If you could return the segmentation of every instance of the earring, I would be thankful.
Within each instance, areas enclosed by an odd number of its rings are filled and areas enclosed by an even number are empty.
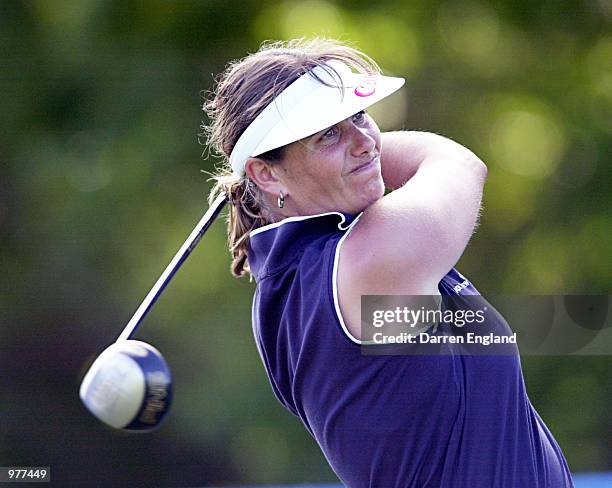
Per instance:
[[[285,201],[285,197],[283,195],[281,191],[277,199],[277,203],[278,207],[282,209],[284,206]]]

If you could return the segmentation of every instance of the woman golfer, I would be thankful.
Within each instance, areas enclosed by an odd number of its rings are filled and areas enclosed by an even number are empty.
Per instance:
[[[518,355],[469,355],[454,353],[450,344],[444,354],[362,355],[361,296],[368,295],[478,296],[470,282],[453,268],[465,249],[477,222],[487,167],[472,152],[445,137],[423,132],[382,133],[364,109],[401,88],[404,79],[382,76],[373,62],[362,53],[334,41],[312,40],[264,45],[258,52],[228,65],[206,107],[212,122],[209,141],[228,161],[217,176],[212,198],[224,191],[230,200],[229,239],[235,276],[251,273],[257,284],[253,305],[253,329],[257,345],[276,397],[301,421],[316,440],[336,474],[347,487],[416,487],[557,488],[574,486],[561,449],[527,398]],[[502,319],[493,317],[494,327],[506,327]]]

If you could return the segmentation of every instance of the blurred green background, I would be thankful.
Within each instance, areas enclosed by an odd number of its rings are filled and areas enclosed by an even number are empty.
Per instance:
[[[197,137],[203,118],[201,94],[229,60],[254,52],[263,40],[323,35],[349,40],[377,60],[385,72],[407,77],[404,92],[371,111],[383,128],[430,130],[450,137],[472,148],[490,167],[481,226],[459,266],[485,294],[610,293],[612,272],[610,196],[612,140],[612,1],[423,1],[193,1],[11,0],[0,3],[0,250],[3,272],[0,290],[0,465],[50,465],[55,486],[179,486],[332,481],[336,479],[304,427],[275,401],[257,354],[250,327],[250,301],[255,284],[231,278],[222,222],[217,222],[163,295],[136,335],[162,350],[174,374],[175,400],[170,417],[154,435],[131,435],[107,429],[82,408],[76,392],[87,366],[117,335],[204,211],[209,182],[202,170],[211,170],[214,162],[205,158]],[[530,399],[562,445],[572,471],[612,470],[612,361],[610,357],[524,357],[523,363]]]

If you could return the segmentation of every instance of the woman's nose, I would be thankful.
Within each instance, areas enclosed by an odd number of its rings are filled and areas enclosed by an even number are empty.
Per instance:
[[[352,155],[357,156],[372,152],[374,150],[376,142],[374,138],[367,127],[359,127],[351,123],[351,149]]]

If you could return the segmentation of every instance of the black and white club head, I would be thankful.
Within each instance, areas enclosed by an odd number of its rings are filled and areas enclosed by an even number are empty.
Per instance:
[[[113,344],[103,351],[94,362],[84,378],[80,388],[80,398],[90,412],[103,422],[114,428],[132,431],[148,431],[157,427],[169,410],[172,397],[172,380],[168,365],[159,351],[148,343],[135,340],[122,340]]]

